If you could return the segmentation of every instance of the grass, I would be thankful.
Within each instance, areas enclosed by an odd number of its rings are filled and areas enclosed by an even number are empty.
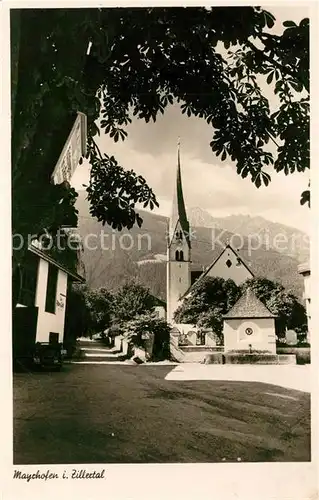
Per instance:
[[[172,367],[162,366],[66,365],[61,373],[14,374],[14,464],[91,463],[148,463],[196,462],[245,461],[310,461],[310,399],[308,394],[259,383],[220,381],[167,381],[163,379]]]

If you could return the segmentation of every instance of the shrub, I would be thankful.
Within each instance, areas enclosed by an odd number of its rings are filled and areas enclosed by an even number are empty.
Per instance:
[[[160,318],[154,313],[148,313],[137,317],[125,323],[123,330],[124,336],[128,342],[137,347],[146,349],[148,346],[147,344],[149,340],[144,335],[148,333],[154,335],[154,341],[151,355],[153,359],[167,359],[169,355],[170,328],[166,321]]]

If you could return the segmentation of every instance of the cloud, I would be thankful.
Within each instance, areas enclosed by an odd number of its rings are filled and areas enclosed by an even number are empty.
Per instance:
[[[226,164],[220,165],[214,162],[214,157],[211,151],[210,164],[193,152],[199,150],[195,137],[196,130],[193,137],[189,133],[187,143],[183,143],[181,156],[183,187],[186,204],[190,207],[197,206],[207,210],[214,216],[223,216],[240,213],[254,215],[260,215],[269,219],[308,230],[309,226],[310,213],[307,207],[301,207],[299,201],[301,191],[307,187],[308,179],[306,175],[296,173],[290,176],[276,173],[272,174],[272,181],[268,187],[256,188],[249,179],[243,179],[238,176],[232,165]],[[160,203],[160,207],[157,212],[169,216],[175,181],[177,158],[176,144],[172,141],[167,142],[156,133],[146,136],[144,152],[136,149],[136,144],[130,137],[123,143],[115,143],[107,137],[103,137],[98,141],[102,151],[115,156],[119,163],[128,169],[132,169],[139,174],[143,175],[156,194]],[[73,179],[73,184],[77,189],[81,189],[81,185],[88,182],[90,167],[86,164],[78,167]],[[156,153],[150,148],[151,136],[153,142],[157,143]]]

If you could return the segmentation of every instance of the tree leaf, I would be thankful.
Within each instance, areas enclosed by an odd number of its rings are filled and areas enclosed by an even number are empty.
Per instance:
[[[284,22],[283,21],[283,26],[288,27],[296,27],[297,25],[296,26],[295,22],[289,20]]]
[[[274,71],[273,71],[268,75],[267,79],[267,83],[270,84],[272,82],[274,75]]]

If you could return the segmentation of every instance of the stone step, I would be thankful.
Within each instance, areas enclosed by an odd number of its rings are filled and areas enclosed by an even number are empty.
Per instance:
[[[78,344],[80,347],[97,348],[111,348],[102,342],[92,341],[79,341]]]
[[[190,345],[186,346],[179,346],[179,347],[182,351],[186,353],[195,352],[223,352],[225,347],[221,346],[217,346],[197,345],[199,346],[193,345]]]
[[[111,356],[111,355],[98,355],[93,354],[89,355],[85,353],[84,354],[84,358],[80,361],[87,362],[102,362],[102,363],[107,361],[110,362],[116,362],[125,360],[126,356],[119,354]]]
[[[120,350],[111,348],[103,347],[105,348],[99,347],[82,347],[81,345],[81,351],[89,353],[113,354],[117,354],[121,352]]]
[[[107,357],[111,358],[115,358],[119,357],[122,353],[103,352],[91,352],[93,351],[88,352],[85,350],[81,349],[82,353],[87,357],[97,357],[97,356],[102,358]]]
[[[203,351],[195,352],[197,351],[193,352],[190,352],[186,353],[185,351],[185,355],[182,362],[187,363],[203,363],[207,355],[211,354],[211,351]]]

